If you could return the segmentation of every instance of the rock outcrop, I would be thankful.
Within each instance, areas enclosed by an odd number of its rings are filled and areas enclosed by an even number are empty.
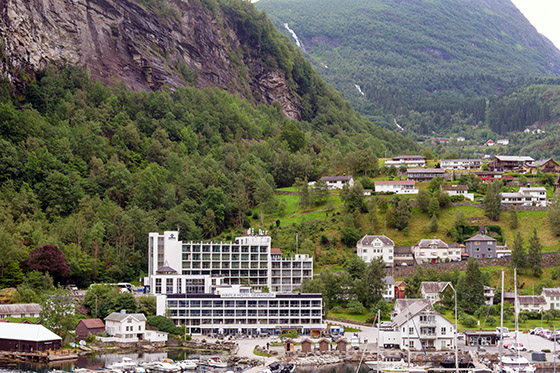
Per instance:
[[[176,87],[191,84],[201,87],[218,87],[247,98],[254,103],[279,103],[287,116],[293,119],[300,119],[300,108],[297,95],[292,90],[286,72],[277,67],[271,67],[269,56],[260,56],[261,46],[257,45],[248,37],[235,20],[218,7],[211,9],[196,0],[175,0],[168,2],[151,2],[165,7],[166,12],[141,5],[141,0],[0,0],[0,34],[2,39],[0,69],[4,76],[17,84],[22,72],[36,72],[51,63],[69,63],[84,67],[92,77],[107,82],[123,81],[129,88],[136,90],[153,90]]]

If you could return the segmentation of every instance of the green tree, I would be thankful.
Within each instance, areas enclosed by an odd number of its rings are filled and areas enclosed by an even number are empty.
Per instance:
[[[385,265],[381,257],[373,260],[367,265],[366,269],[364,279],[363,279],[366,285],[366,290],[365,299],[361,301],[366,307],[370,307],[381,299],[386,286],[384,280],[386,274],[384,269]]]
[[[350,275],[353,279],[358,278],[362,278],[364,275],[367,264],[358,256],[354,255],[344,263],[344,268]]]
[[[264,225],[264,220],[265,208],[270,205],[274,198],[274,191],[272,187],[266,180],[261,178],[257,181],[255,193],[255,199],[260,208],[260,217],[261,225]]]
[[[432,217],[428,226],[428,231],[432,233],[437,232],[437,231],[439,227],[437,217],[435,213]]]
[[[551,230],[556,236],[560,236],[560,198],[556,197],[553,201],[547,214],[548,219]]]
[[[469,258],[465,274],[459,281],[457,285],[457,292],[458,302],[463,310],[466,312],[472,313],[485,303],[484,290],[484,279],[477,260],[473,258]]]
[[[397,205],[391,207],[387,214],[387,222],[388,226],[395,228],[401,231],[408,227],[409,222],[411,217],[411,209],[409,203],[407,199],[401,198],[403,199],[394,199],[397,200],[392,203]]]
[[[156,297],[152,296],[140,296],[137,301],[138,305],[138,309],[136,310],[140,313],[144,313],[147,316],[151,316],[156,315],[157,307]]]
[[[512,230],[514,230],[518,228],[519,227],[519,223],[517,211],[515,207],[516,206],[512,206],[510,210],[509,217],[509,225]]]
[[[500,189],[502,184],[498,181],[493,181],[489,186],[486,195],[484,199],[484,205],[485,215],[492,220],[497,221],[499,220],[501,213],[501,196]]]
[[[468,223],[467,220],[463,211],[460,210],[455,213],[455,217],[454,224],[455,228],[457,228],[461,226],[465,226],[469,224]]]
[[[353,186],[349,188],[345,198],[344,197],[345,206],[347,211],[351,212],[355,211],[366,212],[367,209],[364,200],[364,190],[361,183],[358,181],[356,181]]]
[[[525,267],[526,263],[526,253],[523,242],[523,239],[520,232],[517,232],[516,236],[515,236],[512,249],[511,260],[512,267],[520,269]]]
[[[432,196],[434,197],[431,197],[430,202],[428,208],[428,213],[430,216],[434,216],[439,214],[440,208],[440,206],[438,198],[436,196]]]
[[[57,288],[41,303],[42,309],[40,315],[41,323],[47,328],[51,330],[56,334],[60,336],[65,335],[68,331],[76,329],[77,319],[75,313],[76,311],[71,290],[63,288]]]
[[[315,183],[311,189],[311,193],[313,197],[313,200],[318,204],[322,204],[326,202],[329,196],[329,191],[327,183],[323,180],[320,180]]]
[[[536,228],[533,229],[533,235],[529,237],[528,246],[527,267],[533,271],[534,276],[539,277],[541,276],[543,271],[542,268],[542,245],[538,237]]]
[[[90,287],[84,296],[83,305],[88,308],[92,317],[103,319],[116,309],[114,307],[115,300],[119,297],[120,293],[117,287],[106,285],[102,285],[98,284]]]
[[[430,194],[424,189],[421,189],[418,193],[416,200],[417,201],[417,205],[420,209],[422,212],[427,213],[431,200]]]
[[[6,268],[15,261],[23,259],[24,254],[22,250],[17,248],[15,244],[12,235],[4,227],[0,227],[0,277],[4,278]]]
[[[291,152],[296,152],[301,149],[305,146],[305,135],[297,127],[294,122],[288,122],[283,128],[280,135],[281,140],[286,141],[288,145]]]

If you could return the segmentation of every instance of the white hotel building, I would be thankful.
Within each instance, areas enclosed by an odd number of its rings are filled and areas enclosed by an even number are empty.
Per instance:
[[[149,233],[149,253],[148,276],[145,280],[145,284],[150,286],[151,294],[169,294],[186,292],[189,286],[204,286],[205,292],[209,292],[210,286],[222,284],[233,285],[247,282],[256,290],[266,287],[272,292],[290,292],[301,285],[304,278],[313,278],[313,258],[303,254],[298,254],[290,258],[282,257],[282,253],[279,249],[271,248],[271,237],[262,235],[238,237],[232,242],[183,242],[178,240],[178,231],[165,231],[163,235],[157,233]],[[211,283],[204,279],[204,274],[212,278]]]
[[[185,325],[186,333],[193,334],[233,334],[256,335],[263,333],[278,334],[284,331],[295,329],[301,334],[320,336],[321,330],[325,329],[322,319],[322,294],[280,293],[251,293],[249,288],[238,285],[234,285],[227,287],[217,287],[214,293],[198,294],[181,294],[159,295],[157,299],[157,315],[167,315],[178,325]]]

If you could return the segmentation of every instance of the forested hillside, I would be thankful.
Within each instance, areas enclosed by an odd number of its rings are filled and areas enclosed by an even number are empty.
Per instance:
[[[452,125],[465,126],[487,123],[486,112],[486,98],[505,94],[534,83],[557,83],[560,70],[560,53],[553,44],[537,32],[509,0],[446,1],[352,0],[341,6],[339,2],[328,0],[261,0],[255,4],[270,15],[277,27],[288,35],[284,23],[297,34],[306,52],[319,73],[339,90],[363,114],[373,118],[382,113],[392,113],[406,130],[423,134],[448,132]]]
[[[292,185],[296,178],[312,180],[327,172],[365,173],[386,149],[391,153],[416,150],[417,145],[401,136],[379,128],[361,118],[337,97],[316,95],[318,101],[317,114],[308,121],[295,122],[286,118],[279,106],[254,105],[239,97],[217,89],[180,88],[172,92],[133,92],[119,85],[112,87],[91,81],[85,72],[73,67],[53,68],[43,72],[21,92],[15,92],[7,82],[3,83],[0,104],[0,270],[6,284],[33,247],[43,244],[58,244],[69,260],[73,278],[83,283],[93,279],[115,280],[135,278],[144,266],[148,232],[179,228],[183,239],[203,239],[248,227],[246,213],[257,203],[266,204],[268,214],[277,208],[271,194],[275,187]],[[366,162],[355,162],[358,157]]]

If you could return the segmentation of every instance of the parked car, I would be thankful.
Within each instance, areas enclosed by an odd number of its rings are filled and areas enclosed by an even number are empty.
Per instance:
[[[503,338],[507,338],[511,337],[509,330],[507,327],[503,327],[502,332],[502,334]],[[496,333],[500,334],[500,327],[496,327]]]
[[[541,333],[541,336],[547,339],[551,339],[550,338],[553,333],[551,330],[546,330]]]
[[[543,328],[541,327],[537,327],[535,328],[530,330],[530,334],[536,335],[540,335],[540,334],[543,330]]]
[[[544,335],[548,332],[552,332],[551,331],[547,329],[543,329],[539,334],[539,336],[544,337],[546,336]]]
[[[528,350],[523,346],[523,344],[515,342],[515,343],[504,345],[504,347],[510,350],[515,352],[520,351],[524,351]]]

